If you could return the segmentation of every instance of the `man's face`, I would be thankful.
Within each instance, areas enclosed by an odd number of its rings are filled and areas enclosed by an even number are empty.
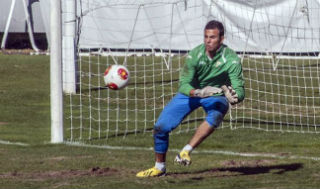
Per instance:
[[[204,41],[206,49],[207,52],[214,51],[216,51],[220,46],[221,45],[224,38],[222,35],[220,38],[219,34],[219,30],[215,28],[216,29],[208,29],[204,31]]]

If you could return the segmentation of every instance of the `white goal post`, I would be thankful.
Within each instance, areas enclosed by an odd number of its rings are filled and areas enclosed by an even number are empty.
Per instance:
[[[50,0],[50,9],[51,7],[50,16],[50,37],[51,35],[50,42],[50,88],[51,110],[51,143],[59,143],[63,142],[63,106],[62,83],[62,38],[61,9],[61,5],[60,0]]]
[[[318,0],[227,1],[213,0],[95,0],[91,1],[77,0],[67,0],[62,7],[72,6],[62,10],[62,29],[63,39],[64,69],[63,84],[71,88],[64,87],[63,110],[63,119],[65,135],[62,140],[71,140],[71,141],[104,139],[151,133],[153,125],[162,109],[177,92],[179,72],[184,63],[184,59],[188,51],[203,42],[203,28],[207,21],[214,19],[221,21],[225,27],[225,44],[235,50],[241,58],[244,72],[246,93],[245,101],[230,110],[221,127],[242,128],[249,128],[267,131],[309,133],[319,133],[320,125],[320,64],[320,24],[319,20],[320,4]],[[124,90],[114,91],[105,88],[103,81],[103,72],[111,64],[124,64],[129,69],[131,76],[129,85]],[[204,112],[199,109],[189,116],[174,133],[188,132],[195,129],[204,116]],[[51,57],[56,52],[51,48]],[[52,132],[59,132],[53,128]]]

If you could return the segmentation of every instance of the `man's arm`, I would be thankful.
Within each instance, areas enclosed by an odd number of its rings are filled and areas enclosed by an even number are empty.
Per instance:
[[[187,55],[186,61],[183,68],[180,73],[179,88],[179,92],[189,96],[194,96],[194,92],[195,90],[191,83],[193,81],[195,74],[195,67],[193,63],[193,62],[195,58],[190,54]]]
[[[234,60],[231,64],[231,65],[228,70],[229,79],[230,79],[232,87],[235,91],[239,102],[243,101],[245,97],[244,82],[242,70],[242,66],[240,62],[240,60]]]

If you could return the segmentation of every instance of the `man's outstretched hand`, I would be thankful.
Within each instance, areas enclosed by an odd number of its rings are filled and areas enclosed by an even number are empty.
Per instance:
[[[230,86],[227,87],[226,85],[223,85],[221,88],[224,93],[224,94],[228,100],[228,102],[232,105],[237,104],[238,102],[238,96],[233,88]]]

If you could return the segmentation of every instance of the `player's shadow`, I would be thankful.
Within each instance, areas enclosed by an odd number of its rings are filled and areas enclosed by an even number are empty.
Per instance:
[[[202,177],[208,177],[207,173],[212,176],[215,177],[237,176],[246,175],[264,174],[268,173],[277,174],[282,174],[289,171],[295,171],[304,167],[302,163],[293,163],[291,164],[267,165],[263,166],[263,165],[250,166],[232,167],[228,167],[216,168],[208,169],[197,171],[169,173],[166,174],[169,175],[173,176],[186,175],[197,175],[197,179],[201,179],[201,173],[207,175]]]

